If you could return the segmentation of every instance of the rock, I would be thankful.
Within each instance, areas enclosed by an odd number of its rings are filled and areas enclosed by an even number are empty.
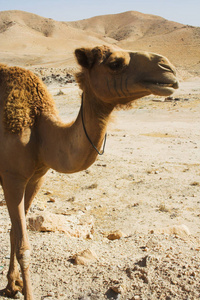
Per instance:
[[[183,225],[175,225],[167,227],[162,228],[154,232],[158,233],[162,233],[165,234],[178,236],[182,238],[184,238],[190,235],[191,234],[189,229],[186,225],[182,224]]]
[[[48,292],[48,294],[44,297],[46,298],[50,298],[48,297],[55,298],[55,293],[53,292]]]
[[[73,237],[81,237],[85,238],[89,237],[93,234],[94,230],[93,228],[94,226],[93,218],[84,218],[84,216],[80,214],[74,215],[67,215],[55,214],[48,212],[41,212],[39,215],[35,214],[28,218],[27,223],[28,229],[33,230],[31,231],[48,232],[56,232],[56,231],[65,233]]]
[[[147,264],[148,256],[146,256],[140,259],[140,260],[136,262],[136,265],[139,265],[141,267],[147,267]]]
[[[23,299],[23,296],[18,290],[14,297],[14,299]]]
[[[111,287],[111,288],[115,293],[120,294],[124,294],[126,289],[126,288],[123,284],[121,285],[116,285]]]
[[[134,297],[130,299],[132,300],[140,300],[141,299],[139,295],[134,295],[136,296],[132,296]]]
[[[85,187],[85,189],[95,189],[99,186],[95,183],[93,184],[92,184],[88,186]]]
[[[50,197],[48,201],[48,202],[53,203],[54,203],[56,202],[55,198]]]
[[[165,102],[170,102],[174,100],[172,96],[171,98],[170,96],[166,98],[165,97]]]
[[[53,193],[51,191],[47,191],[43,194],[46,195],[51,195]]]
[[[115,230],[117,231],[110,232],[107,236],[108,239],[110,240],[114,240],[119,239],[124,236],[126,235],[120,230]]]
[[[80,265],[85,265],[95,261],[99,258],[98,257],[94,251],[90,249],[87,249],[79,253],[74,255],[72,258],[72,260],[73,260],[75,264]]]

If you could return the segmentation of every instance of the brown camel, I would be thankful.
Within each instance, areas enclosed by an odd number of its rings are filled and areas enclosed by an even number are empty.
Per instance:
[[[10,265],[7,277],[8,285],[4,291],[7,296],[12,297],[16,294],[18,290],[23,291],[26,300],[33,300],[29,273],[30,255],[30,248],[27,233],[25,216],[31,204],[43,181],[45,174],[50,167],[58,172],[69,173],[77,172],[87,168],[95,161],[104,139],[108,120],[111,113],[117,105],[126,105],[135,99],[151,94],[166,96],[171,95],[178,86],[174,68],[168,60],[162,56],[145,52],[133,52],[101,46],[90,49],[83,48],[75,50],[75,55],[82,71],[77,74],[77,80],[83,92],[82,102],[80,111],[75,121],[69,124],[63,124],[59,118],[53,101],[41,80],[30,71],[17,67],[10,67],[0,64],[0,110],[1,123],[0,130],[0,138],[1,142],[0,149],[0,177],[12,225],[10,236],[11,242],[11,248]],[[23,280],[21,280],[18,268],[18,262],[20,266]]]

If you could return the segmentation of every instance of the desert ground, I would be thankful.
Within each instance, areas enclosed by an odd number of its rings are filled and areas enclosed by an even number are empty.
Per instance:
[[[81,92],[71,76],[77,69],[72,53],[77,46],[91,46],[104,43],[113,43],[126,49],[135,49],[161,53],[169,57],[176,66],[181,87],[169,98],[150,96],[137,100],[130,110],[114,111],[114,116],[108,127],[105,153],[87,170],[71,175],[57,173],[51,169],[47,174],[46,180],[34,201],[27,218],[28,232],[32,249],[31,268],[31,276],[35,300],[67,300],[95,300],[99,299],[142,300],[170,299],[183,300],[200,300],[200,103],[200,63],[199,59],[200,29],[167,21],[161,18],[132,12],[110,17],[100,17],[73,23],[56,22],[33,15],[16,11],[14,12],[0,12],[1,61],[13,65],[19,65],[30,69],[43,78],[55,100],[62,121],[69,122],[76,118],[80,105]],[[11,226],[2,190],[0,187],[0,290],[6,287],[10,253],[9,231]],[[77,256],[84,251],[89,257]],[[0,300],[6,300],[2,292],[0,292]],[[16,297],[22,297],[19,293]]]

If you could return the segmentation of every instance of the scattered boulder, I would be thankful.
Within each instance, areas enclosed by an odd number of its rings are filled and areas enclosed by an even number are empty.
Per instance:
[[[71,215],[65,215],[55,214],[48,212],[42,212],[39,214],[35,214],[28,218],[27,223],[28,229],[33,230],[31,231],[48,232],[56,232],[56,231],[65,233],[72,237],[81,237],[86,238],[91,237],[91,234],[93,234],[94,230],[93,228],[94,226],[93,218],[84,218],[83,214]]]
[[[185,238],[191,234],[189,229],[186,225],[182,224],[183,225],[175,225],[162,228],[158,229],[156,232],[156,233],[160,233],[165,234],[178,236],[182,238]]]
[[[72,258],[73,262],[78,265],[86,265],[97,260],[98,258],[98,257],[94,251],[90,249],[87,249],[77,254],[75,254]]]

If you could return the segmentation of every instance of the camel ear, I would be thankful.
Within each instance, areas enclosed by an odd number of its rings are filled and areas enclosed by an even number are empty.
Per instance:
[[[91,49],[79,48],[81,49],[76,49],[75,51],[75,55],[78,63],[83,67],[89,69],[93,65],[94,61],[94,57],[93,53]]]

